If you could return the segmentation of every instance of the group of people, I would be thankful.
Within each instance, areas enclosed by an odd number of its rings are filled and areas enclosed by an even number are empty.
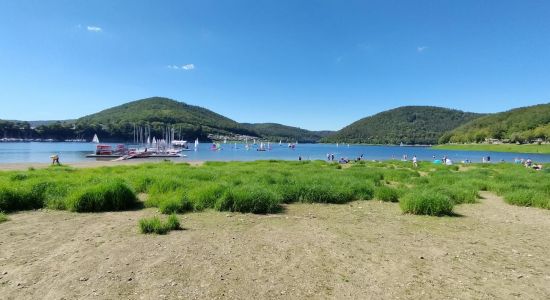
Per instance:
[[[521,164],[528,168],[532,168],[536,170],[540,170],[544,167],[543,166],[542,164],[535,164],[531,159],[515,158],[514,161],[514,163],[519,164]]]

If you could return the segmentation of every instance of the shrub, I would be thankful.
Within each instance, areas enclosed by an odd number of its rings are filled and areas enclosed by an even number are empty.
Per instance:
[[[227,190],[223,197],[216,202],[215,207],[217,210],[224,211],[247,212],[260,214],[280,212],[280,197],[271,191],[265,189],[254,185],[233,187]]]
[[[403,212],[412,214],[437,216],[448,215],[452,215],[453,204],[447,196],[436,191],[430,190],[426,190],[422,191],[417,191],[408,194],[400,200],[400,206]]]
[[[382,187],[378,187],[375,191],[375,198],[382,201],[389,202],[398,202],[399,198],[399,193],[396,189],[386,186],[380,186]]]
[[[89,212],[112,211],[123,210],[131,208],[135,206],[137,202],[137,198],[133,190],[128,185],[121,181],[116,180],[106,182],[90,187],[79,190],[72,194],[67,201],[66,208],[72,211],[81,212]]]
[[[178,217],[174,213],[167,218],[166,222],[164,222],[157,216],[149,218],[143,218],[139,220],[140,233],[147,234],[153,233],[158,234],[165,234],[172,230],[176,230],[181,229],[180,224]]]
[[[7,216],[2,212],[0,212],[0,223],[2,223],[9,220]]]

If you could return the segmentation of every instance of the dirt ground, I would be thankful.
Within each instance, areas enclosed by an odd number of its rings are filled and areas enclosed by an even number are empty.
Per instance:
[[[374,201],[356,202],[346,205],[294,204],[287,206],[285,212],[277,215],[232,214],[215,212],[193,213],[180,216],[185,230],[172,232],[165,236],[138,234],[137,219],[157,213],[152,209],[124,212],[82,214],[46,210],[13,214],[9,216],[11,220],[0,224],[0,298],[10,299],[251,299],[279,298],[283,299],[322,298],[389,299],[442,299],[447,298],[470,299],[550,299],[550,211],[540,209],[511,206],[491,194],[484,194],[485,198],[478,204],[461,205],[456,208],[459,217],[429,217],[402,215],[397,204]]]

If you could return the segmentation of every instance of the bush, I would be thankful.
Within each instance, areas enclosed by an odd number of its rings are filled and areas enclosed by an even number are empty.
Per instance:
[[[215,207],[217,210],[224,211],[247,212],[260,214],[271,213],[275,213],[281,210],[280,203],[280,197],[271,191],[265,189],[258,186],[250,185],[244,186],[232,187],[225,193],[223,197],[216,202]]]
[[[81,212],[91,212],[126,210],[133,207],[137,204],[137,198],[135,193],[128,185],[121,181],[116,180],[102,183],[97,185],[79,190],[72,194],[67,201],[66,208],[72,211]]]
[[[172,230],[176,230],[181,229],[180,224],[178,217],[174,213],[167,218],[166,222],[161,221],[161,219],[157,216],[149,218],[143,218],[139,220],[140,233],[147,234],[153,233],[158,234],[165,234]]]
[[[395,189],[390,187],[384,186],[380,186],[382,187],[378,187],[375,191],[375,198],[382,201],[389,202],[398,202],[399,198],[399,192]]]
[[[436,191],[430,190],[411,192],[400,200],[400,206],[403,212],[412,214],[437,216],[448,215],[452,215],[453,204],[447,196]]]
[[[2,223],[9,220],[7,216],[2,212],[0,212],[0,223]]]

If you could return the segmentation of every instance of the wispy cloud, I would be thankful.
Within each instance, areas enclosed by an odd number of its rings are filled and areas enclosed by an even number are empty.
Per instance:
[[[102,28],[97,26],[87,26],[87,30],[91,32],[101,32],[102,30]]]
[[[185,70],[187,71],[195,69],[195,65],[193,64],[188,64],[180,66],[176,65],[167,65],[168,70],[169,69],[178,70]]]
[[[191,70],[195,69],[195,68],[194,64],[185,64],[187,65],[183,65],[182,68],[182,69],[187,70]]]
[[[417,48],[417,52],[420,53],[421,53],[427,50],[429,48],[426,46],[418,46]]]

